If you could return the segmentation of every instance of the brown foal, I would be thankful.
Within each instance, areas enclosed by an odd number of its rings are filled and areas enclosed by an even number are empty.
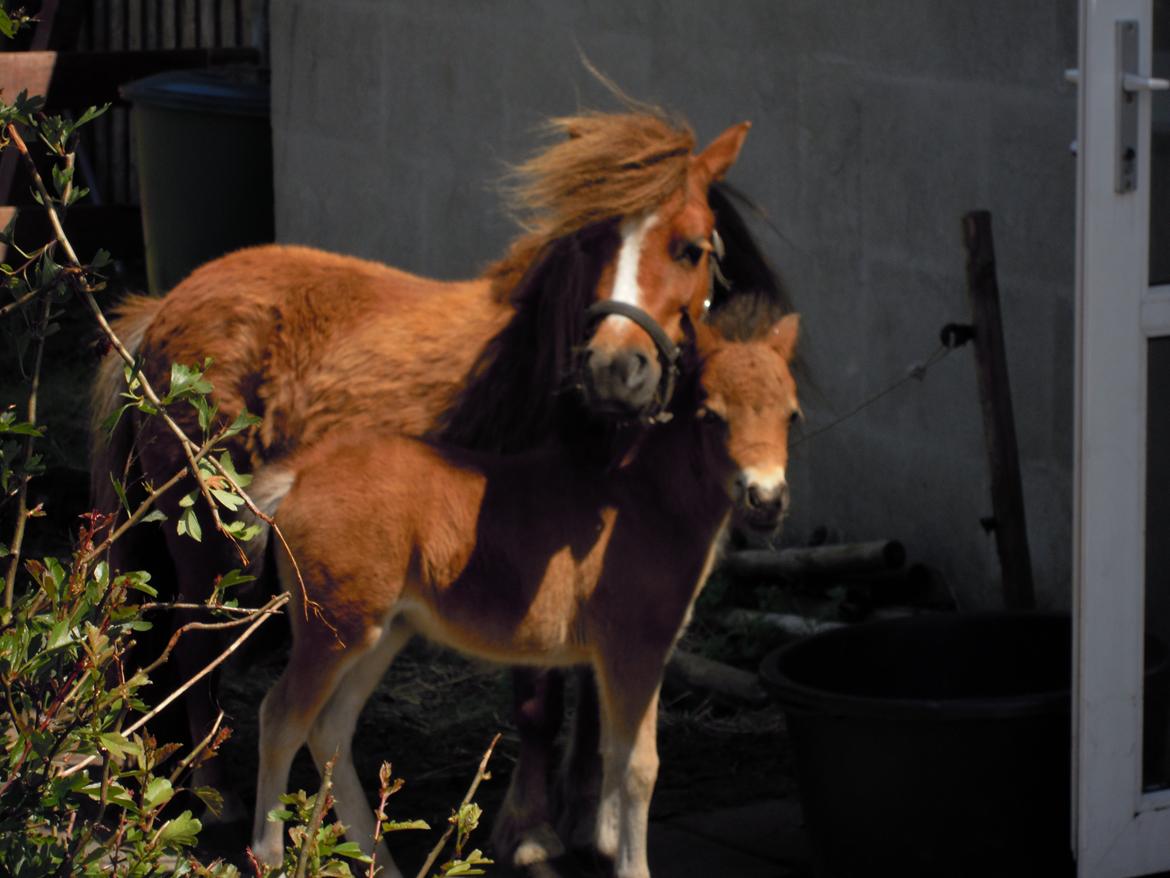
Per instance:
[[[308,596],[323,608],[324,621],[298,607],[290,614],[295,640],[286,670],[263,701],[253,849],[267,863],[280,860],[284,827],[265,818],[283,794],[293,754],[307,742],[318,765],[339,753],[334,773],[337,812],[351,839],[371,850],[374,821],[351,759],[351,741],[359,712],[397,652],[416,633],[467,654],[505,663],[544,666],[590,665],[596,677],[601,707],[602,789],[596,829],[597,849],[614,860],[618,878],[647,877],[646,838],[648,808],[657,772],[656,717],[663,668],[709,570],[733,509],[759,527],[779,527],[787,502],[787,430],[799,407],[790,365],[797,339],[798,316],[787,315],[752,342],[730,342],[705,325],[695,327],[698,365],[675,391],[672,421],[647,432],[634,458],[619,469],[582,463],[559,448],[506,456],[460,451],[376,432],[332,437],[260,473],[258,492],[269,498],[304,577]],[[285,554],[277,552],[280,579],[298,605],[302,596]],[[399,874],[384,847],[376,852],[390,875]]]

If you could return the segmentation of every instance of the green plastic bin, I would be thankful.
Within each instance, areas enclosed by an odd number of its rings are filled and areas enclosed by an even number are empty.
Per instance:
[[[197,266],[234,249],[274,240],[272,146],[268,73],[251,67],[163,72],[122,86],[121,95],[132,104],[132,129],[136,151],[148,280],[151,292],[166,292]]]

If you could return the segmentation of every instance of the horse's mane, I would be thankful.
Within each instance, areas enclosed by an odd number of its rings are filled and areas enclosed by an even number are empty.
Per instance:
[[[486,270],[499,300],[506,298],[539,253],[555,241],[609,218],[644,214],[658,207],[685,183],[695,137],[689,127],[660,110],[640,103],[637,112],[611,113],[589,112],[548,121],[547,132],[561,139],[514,168],[504,187],[510,207],[525,233],[510,246],[506,255]]]
[[[515,315],[484,347],[472,367],[467,380],[453,404],[441,415],[432,434],[438,441],[460,447],[499,452],[526,450],[565,428],[567,419],[582,420],[586,417],[574,388],[570,386],[576,346],[582,342],[586,328],[586,309],[592,304],[601,270],[612,258],[620,240],[613,220],[596,223],[547,244],[510,293]]]
[[[708,201],[715,217],[716,228],[724,242],[725,254],[719,264],[720,271],[728,283],[728,287],[717,281],[713,289],[709,320],[722,335],[731,340],[749,340],[795,308],[786,286],[764,255],[754,238],[744,217],[737,207],[737,203],[762,216],[764,212],[745,195],[726,182],[718,182],[709,188]]]

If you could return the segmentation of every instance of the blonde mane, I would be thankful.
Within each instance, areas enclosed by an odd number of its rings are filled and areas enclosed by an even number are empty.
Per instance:
[[[563,138],[514,168],[505,185],[509,205],[524,231],[502,259],[491,265],[485,274],[493,280],[498,297],[506,295],[539,251],[549,243],[605,219],[643,214],[656,208],[684,185],[696,137],[687,125],[652,107],[639,112],[610,113],[590,112],[550,120],[545,127],[549,134]]]

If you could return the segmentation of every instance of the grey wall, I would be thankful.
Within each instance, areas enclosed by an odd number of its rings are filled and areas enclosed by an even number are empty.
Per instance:
[[[1068,605],[1070,577],[1074,167],[1067,148],[1075,129],[1075,97],[1060,75],[1076,61],[1076,8],[1073,0],[853,0],[741,0],[737,2],[454,0],[283,0],[272,4],[272,50],[278,237],[389,261],[439,277],[467,276],[499,252],[514,233],[491,186],[505,166],[533,149],[533,128],[545,116],[611,105],[577,60],[579,49],[632,94],[683,113],[704,141],[743,118],[755,124],[732,180],[766,207],[777,232],[762,231],[768,252],[789,282],[804,316],[805,348],[817,384],[803,393],[811,431],[853,408],[934,350],[943,323],[968,319],[958,218],[972,207],[992,210],[1037,585],[1043,605]],[[978,524],[991,507],[971,350],[966,348],[848,422],[795,448],[791,470],[795,508],[789,535],[795,540],[823,522],[850,538],[896,537],[905,541],[912,557],[940,567],[969,606],[993,606],[1000,600],[994,544]]]

